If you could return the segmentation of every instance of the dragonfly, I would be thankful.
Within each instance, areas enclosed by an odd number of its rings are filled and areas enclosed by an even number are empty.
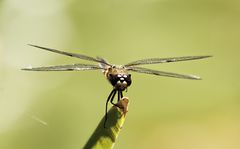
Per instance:
[[[101,57],[96,57],[96,58],[89,56],[81,54],[67,52],[54,49],[31,44],[29,46],[56,53],[67,56],[98,63],[99,64],[84,64],[80,63],[68,65],[63,65],[40,67],[34,67],[24,68],[21,70],[34,71],[73,71],[96,70],[102,70],[103,74],[113,87],[113,88],[106,100],[105,110],[105,114],[104,129],[107,121],[107,113],[109,100],[112,105],[118,106],[114,102],[114,98],[117,93],[117,101],[123,98],[123,91],[127,90],[127,89],[132,83],[131,74],[128,72],[134,72],[148,74],[158,76],[170,77],[184,79],[197,80],[201,80],[201,78],[197,76],[188,74],[181,74],[169,72],[154,70],[142,67],[139,67],[139,65],[155,64],[166,63],[185,61],[201,59],[211,57],[210,55],[200,56],[185,56],[181,57],[159,58],[150,58],[138,60],[128,63],[124,65],[115,65],[110,63],[105,59]]]

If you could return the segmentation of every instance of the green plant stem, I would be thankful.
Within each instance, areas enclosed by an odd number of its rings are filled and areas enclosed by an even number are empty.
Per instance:
[[[125,120],[126,115],[127,111],[128,103],[128,99],[125,97],[121,100],[114,106],[108,111],[108,117],[106,125],[106,128],[104,128],[104,116],[93,133],[86,144],[83,149],[112,149],[114,145],[122,127]]]

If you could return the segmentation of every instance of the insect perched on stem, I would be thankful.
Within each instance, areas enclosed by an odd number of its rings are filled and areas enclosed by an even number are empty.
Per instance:
[[[43,67],[28,68],[24,68],[21,70],[36,71],[72,71],[91,70],[95,70],[99,69],[102,70],[105,76],[111,84],[113,87],[113,89],[109,95],[106,102],[105,117],[104,127],[106,126],[107,118],[107,107],[109,100],[112,104],[117,106],[113,101],[116,94],[117,92],[118,96],[118,99],[117,97],[118,102],[123,96],[122,92],[128,88],[131,84],[132,82],[131,78],[131,74],[127,73],[130,71],[141,73],[150,74],[160,76],[172,77],[177,78],[197,80],[200,80],[201,78],[197,76],[191,75],[180,74],[168,72],[149,69],[141,67],[137,67],[135,66],[149,64],[165,63],[183,61],[193,60],[207,58],[212,56],[187,56],[183,57],[161,58],[155,58],[145,59],[134,61],[124,65],[115,65],[108,63],[105,59],[98,57],[96,58],[80,54],[71,53],[57,50],[55,49],[48,48],[30,44],[30,46],[53,52],[64,55],[77,58],[84,60],[95,62],[96,62],[100,65],[85,64],[81,64],[63,65]]]

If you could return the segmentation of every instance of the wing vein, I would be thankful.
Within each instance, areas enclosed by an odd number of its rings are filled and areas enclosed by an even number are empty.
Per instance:
[[[97,65],[83,64],[73,64],[71,65],[64,65],[52,66],[40,67],[36,67],[32,68],[32,67],[23,68],[22,70],[33,71],[78,71],[87,70],[91,70],[104,69],[102,68],[101,67]]]
[[[181,74],[169,72],[154,70],[140,67],[136,67],[132,66],[131,67],[127,67],[127,68],[129,71],[133,71],[135,72],[148,74],[160,76],[171,77],[178,78],[187,79],[198,80],[202,79],[200,77],[188,74]]]
[[[187,56],[183,57],[179,57],[165,58],[152,58],[139,60],[131,62],[125,65],[126,66],[134,66],[139,65],[150,64],[165,63],[174,62],[183,61],[194,60],[206,58],[210,57],[212,56]]]
[[[58,50],[44,47],[35,45],[29,44],[31,46],[45,50],[60,54],[68,56],[77,58],[90,61],[96,62],[103,63],[107,65],[111,65],[106,62],[100,59],[95,58],[88,56],[80,54],[72,53]]]

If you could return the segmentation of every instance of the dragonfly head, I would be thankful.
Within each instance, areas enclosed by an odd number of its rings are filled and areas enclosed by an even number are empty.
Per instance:
[[[115,89],[123,91],[129,86],[130,86],[132,81],[131,78],[131,74],[128,74],[127,70],[122,66],[116,66],[114,65],[108,69],[106,76],[109,81],[115,88]]]

